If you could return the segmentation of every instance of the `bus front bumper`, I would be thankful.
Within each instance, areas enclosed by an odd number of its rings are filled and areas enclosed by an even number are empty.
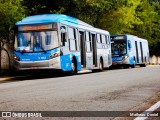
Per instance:
[[[49,60],[37,61],[26,61],[24,62],[15,60],[14,63],[14,68],[17,70],[22,70],[37,69],[61,69],[60,61],[60,57],[57,57]]]
[[[112,64],[114,66],[122,66],[128,64],[129,64],[129,59],[125,59],[127,60],[117,61],[113,61]]]
[[[124,63],[121,61],[116,61],[111,63],[113,64],[111,65],[122,65]]]

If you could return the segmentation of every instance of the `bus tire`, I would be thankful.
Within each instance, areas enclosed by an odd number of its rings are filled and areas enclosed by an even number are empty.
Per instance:
[[[103,62],[100,58],[99,67],[99,71],[102,72],[103,70]]]
[[[146,67],[146,64],[140,64],[140,67]]]
[[[94,73],[98,71],[96,69],[92,69],[92,73]]]
[[[75,58],[73,58],[72,61],[72,69],[71,73],[72,75],[76,75],[77,73],[77,63]]]
[[[131,65],[130,64],[131,68],[135,68],[135,64]]]
[[[123,65],[124,70],[125,69],[127,69],[131,66],[127,64]]]

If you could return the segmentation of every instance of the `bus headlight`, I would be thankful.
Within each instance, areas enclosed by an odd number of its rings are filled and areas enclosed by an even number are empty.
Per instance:
[[[19,57],[15,55],[14,56],[14,60],[20,61]]]
[[[128,55],[124,56],[123,60],[125,60],[129,57],[127,56]]]
[[[59,52],[55,52],[57,53],[52,53],[54,54],[50,55],[49,59],[50,59],[60,56],[60,53]]]

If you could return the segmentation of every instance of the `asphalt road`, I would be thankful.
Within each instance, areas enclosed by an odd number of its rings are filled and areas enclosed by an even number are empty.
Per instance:
[[[144,68],[124,69],[106,70],[103,72],[81,74],[73,76],[65,76],[59,77],[62,76],[47,75],[40,79],[40,75],[41,74],[37,74],[39,78],[35,77],[29,80],[27,78],[23,78],[23,80],[19,79],[4,83],[0,83],[0,111],[119,111],[140,110],[145,110],[149,105],[142,106],[143,109],[139,107],[144,104],[148,100],[154,96],[160,93],[160,66],[153,67],[149,66]],[[154,101],[160,101],[160,97],[156,97]],[[48,79],[46,76],[52,77]]]

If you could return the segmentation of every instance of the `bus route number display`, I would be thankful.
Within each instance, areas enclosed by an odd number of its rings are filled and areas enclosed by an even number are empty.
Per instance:
[[[25,26],[20,26],[18,27],[18,31],[30,31],[33,30],[31,31],[37,30],[41,30],[52,29],[52,24],[48,24],[50,25],[39,25]]]
[[[125,36],[116,36],[111,38],[113,39],[111,40],[120,40],[125,39]]]

